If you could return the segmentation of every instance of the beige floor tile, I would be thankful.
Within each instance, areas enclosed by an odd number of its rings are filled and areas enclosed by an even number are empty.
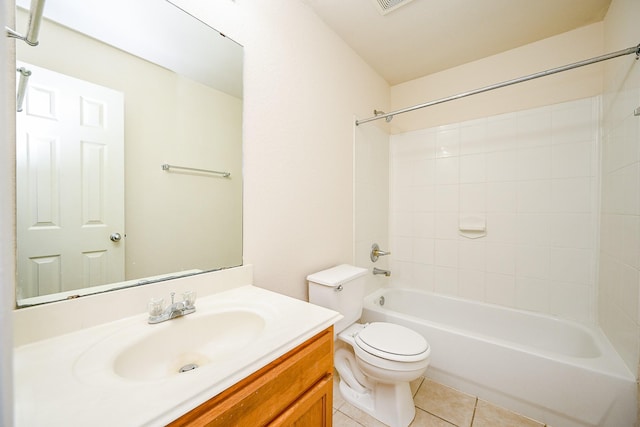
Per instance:
[[[535,421],[484,401],[478,400],[472,426],[477,427],[544,427],[544,424]]]
[[[339,409],[344,405],[345,401],[339,389],[339,378],[335,374],[333,381],[333,406],[334,412]]]
[[[415,406],[460,427],[470,427],[476,401],[475,397],[466,394],[449,387],[436,383],[426,378],[414,398]]]
[[[443,420],[433,415],[418,408],[416,408],[416,415],[413,421],[409,427],[455,427],[454,425]]]
[[[410,383],[411,393],[412,391],[412,396],[415,396],[423,381],[424,381],[424,377],[421,377],[415,380]]]
[[[363,425],[350,418],[344,414],[338,411],[339,412],[334,412],[333,417],[333,422],[332,427],[363,427]]]
[[[386,425],[363,411],[359,409],[347,402],[340,408],[339,411],[362,425],[368,427],[385,427]]]

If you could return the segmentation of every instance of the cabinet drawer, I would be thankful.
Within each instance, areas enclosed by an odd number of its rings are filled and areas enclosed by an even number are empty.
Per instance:
[[[265,425],[282,413],[321,380],[326,379],[327,374],[331,375],[333,370],[333,328],[332,326],[248,377],[176,420],[169,426],[258,426]]]

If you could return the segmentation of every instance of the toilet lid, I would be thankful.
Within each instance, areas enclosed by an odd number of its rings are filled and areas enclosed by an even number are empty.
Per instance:
[[[365,351],[379,357],[390,360],[405,361],[418,361],[424,358],[429,346],[423,336],[412,330],[403,326],[384,322],[375,322],[368,325],[359,332],[355,338],[356,344]]]

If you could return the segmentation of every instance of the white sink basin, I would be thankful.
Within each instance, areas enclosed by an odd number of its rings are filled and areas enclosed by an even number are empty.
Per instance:
[[[92,366],[108,365],[108,371],[125,380],[136,381],[146,381],[161,380],[177,375],[196,375],[199,368],[227,360],[250,346],[262,333],[266,324],[265,319],[257,312],[235,309],[228,311],[208,312],[204,314],[195,313],[153,325],[144,324],[113,335],[95,345],[80,357],[75,366],[75,375],[84,380]]]

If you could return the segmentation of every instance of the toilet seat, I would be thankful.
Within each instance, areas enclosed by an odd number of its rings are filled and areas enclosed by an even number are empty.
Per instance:
[[[355,343],[359,348],[372,355],[386,360],[398,362],[417,362],[425,360],[430,354],[430,348],[423,336],[412,330],[403,326],[395,324],[383,322],[374,322],[367,325],[358,332],[355,336]]]

